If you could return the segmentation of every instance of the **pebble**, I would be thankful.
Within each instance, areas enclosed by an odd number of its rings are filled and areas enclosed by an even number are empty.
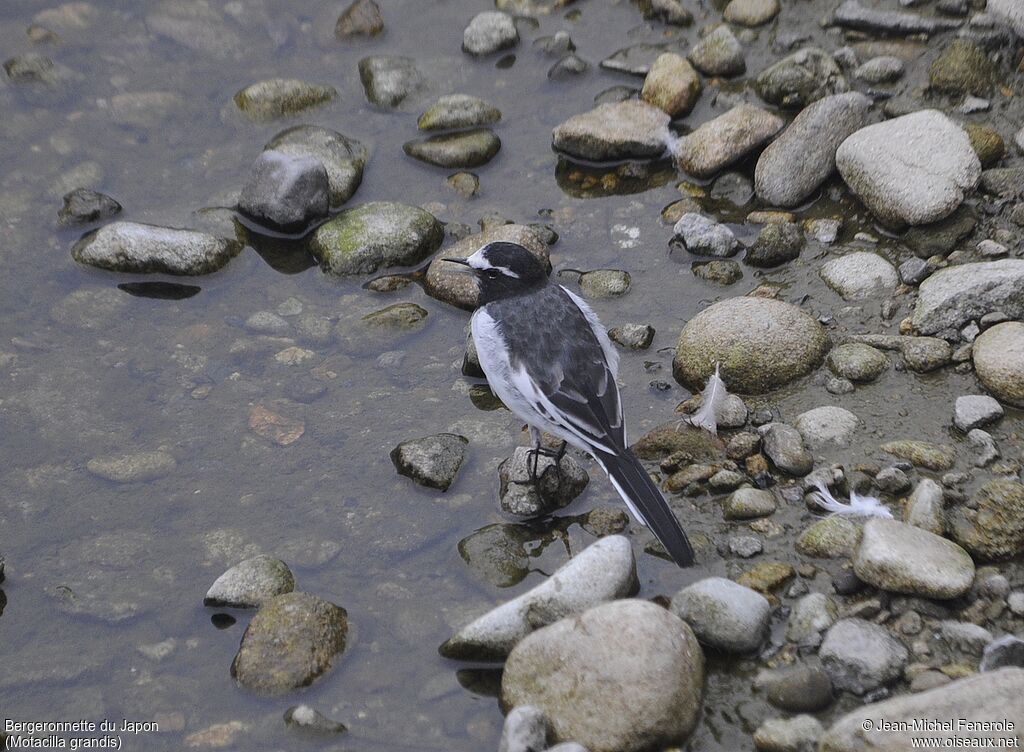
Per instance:
[[[735,653],[749,653],[758,649],[765,638],[771,614],[771,606],[763,595],[727,579],[719,577],[709,577],[683,588],[673,596],[670,608],[672,612],[688,623],[701,643],[726,652]]]
[[[1024,668],[1024,640],[1012,635],[1004,635],[1001,637],[993,640],[985,646],[979,666],[979,671],[984,673],[1006,667],[1013,667]]]
[[[726,520],[742,520],[768,516],[774,513],[778,507],[774,496],[770,491],[747,486],[734,491],[723,503],[723,513]]]
[[[609,329],[608,334],[610,339],[617,344],[625,348],[635,350],[645,350],[649,348],[653,340],[655,333],[654,328],[649,325],[643,324],[628,323]]]
[[[798,258],[805,244],[804,233],[798,224],[790,222],[779,222],[768,224],[764,226],[753,243],[748,250],[745,259],[746,263],[751,266],[766,268],[774,267]]]
[[[838,609],[834,601],[822,593],[812,592],[800,598],[794,605],[788,618],[785,639],[800,646],[817,647],[821,642],[823,633],[835,623],[838,617]],[[829,694],[831,694],[831,684],[829,680]]]
[[[691,212],[683,215],[673,227],[673,233],[682,240],[686,249],[696,255],[720,257],[728,257],[737,253],[741,246],[731,229],[713,218]]]
[[[888,358],[882,353],[870,346],[858,343],[847,343],[834,348],[829,352],[828,359],[829,368],[838,376],[856,382],[866,383],[876,380],[889,366]]]
[[[580,57],[574,53],[570,53],[561,58],[553,64],[547,73],[547,78],[555,81],[571,79],[586,72],[590,67],[590,63]]]
[[[747,70],[742,46],[727,25],[721,25],[703,36],[692,48],[687,56],[696,69],[705,75],[731,77],[743,74]]]
[[[929,88],[934,91],[952,95],[972,94],[978,96],[984,96],[990,93],[996,70],[983,49],[969,39],[952,39],[932,63],[929,69]]]
[[[493,131],[486,127],[459,132],[434,135],[426,138],[408,141],[403,146],[404,152],[415,159],[436,166],[448,168],[476,168],[488,163],[496,156],[501,147],[501,141]]]
[[[1015,616],[1024,616],[1024,591],[1016,591],[1007,596],[1007,603],[1010,610]]]
[[[932,479],[922,478],[908,499],[904,511],[904,520],[909,524],[927,531],[938,536],[944,535],[946,526],[944,500],[942,487]]]
[[[176,469],[177,464],[173,456],[166,452],[158,450],[150,452],[136,452],[101,456],[90,459],[86,464],[87,470],[94,475],[107,480],[119,483],[131,483],[152,481],[170,474]]]
[[[749,27],[755,27],[763,25],[769,22],[778,15],[781,9],[779,0],[731,0],[724,10],[723,16],[725,20],[731,23]]]
[[[672,53],[664,53],[655,60],[647,74],[641,92],[641,99],[662,110],[673,118],[683,117],[690,112],[700,95],[702,87],[700,77],[689,62],[678,54]]]
[[[505,719],[502,735],[499,745],[498,752],[542,752],[546,747],[546,739],[548,732],[548,723],[543,711],[536,707],[528,705],[521,705],[511,709]]]
[[[394,109],[400,106],[410,104],[428,88],[427,79],[420,71],[411,57],[376,55],[360,59],[358,66],[361,80],[367,100],[372,104],[388,109]]]
[[[810,752],[816,749],[818,740],[825,731],[821,724],[814,716],[804,714],[785,719],[768,719],[757,728],[753,736],[755,748],[760,752]]]
[[[79,225],[102,221],[117,215],[123,210],[121,204],[107,195],[85,188],[77,188],[63,196],[63,205],[58,214],[58,220],[61,226]]]
[[[137,273],[163,273],[175,275],[200,275],[214,272],[226,265],[243,248],[238,241],[219,238],[205,233],[122,221],[118,221],[105,225],[78,241],[71,250],[72,257],[78,262],[110,271]]]
[[[720,374],[729,389],[744,394],[763,394],[810,372],[822,362],[829,344],[827,336],[819,323],[794,305],[780,301],[762,298],[738,297],[715,303],[689,320],[681,332],[673,362],[673,372],[677,380],[695,391],[703,388],[708,378],[720,363]]]
[[[738,104],[723,114],[703,124],[689,134],[679,139],[673,147],[673,154],[680,169],[695,177],[708,178],[762,146],[783,128],[784,122],[781,118],[764,110],[749,104]]]
[[[443,241],[444,233],[442,226],[431,214],[417,207],[393,202],[370,202],[345,210],[317,229],[310,238],[309,247],[323,269],[331,274],[343,276],[373,273],[382,268],[413,265],[423,260],[435,251]]]
[[[272,597],[294,591],[295,582],[291,571],[283,561],[266,555],[261,555],[243,561],[224,572],[210,587],[204,599],[204,606],[247,608],[257,608]]]
[[[505,13],[498,11],[486,11],[475,15],[464,31],[462,49],[469,54],[476,56],[483,56],[515,46],[519,41],[519,35],[512,17]]]
[[[912,257],[901,263],[898,269],[901,281],[905,284],[915,286],[919,284],[931,274],[932,270],[928,263],[923,259],[916,257]]]
[[[335,734],[344,732],[348,729],[344,724],[330,719],[308,705],[304,704],[288,708],[283,715],[286,725],[296,728],[321,734]]]
[[[589,476],[576,460],[566,453],[557,467],[554,458],[543,454],[536,457],[536,482],[531,471],[535,459],[528,447],[516,447],[512,457],[502,462],[498,469],[500,484],[499,494],[502,511],[521,517],[536,517],[546,515],[566,506],[585,489],[589,481]]]
[[[492,586],[500,588],[512,587],[521,582],[529,573],[530,561],[526,548],[531,542],[531,534],[525,527],[512,524],[499,523],[483,526],[458,542],[458,550],[461,557],[474,574]]]
[[[960,206],[968,192],[976,188],[981,172],[980,163],[965,132],[938,110],[924,110],[862,128],[844,141],[836,151],[836,164],[845,182],[880,220],[894,226],[928,224],[945,218]]]
[[[399,474],[410,478],[421,485],[446,491],[454,480],[465,459],[469,439],[456,434],[442,433],[436,435],[402,442],[393,449],[390,456]]]
[[[823,406],[803,412],[794,421],[794,425],[799,432],[806,447],[814,452],[835,448],[842,448],[848,446],[859,425],[859,421],[856,415],[846,409],[836,406]]]
[[[689,26],[693,21],[693,17],[691,13],[683,4],[680,0],[651,0],[649,13],[651,17],[662,21],[667,24],[678,26]]]
[[[817,190],[834,171],[836,150],[844,140],[867,123],[871,102],[869,98],[860,93],[852,92],[825,97],[809,105],[800,112],[786,130],[765,149],[758,160],[755,170],[755,184],[757,195],[768,204],[783,207],[796,207]],[[837,221],[832,232],[823,237],[815,232],[818,242],[833,243],[839,228]]]
[[[973,464],[977,467],[986,467],[994,461],[999,458],[1000,454],[993,438],[990,434],[980,429],[973,429],[967,433],[968,445],[973,455]]]
[[[769,423],[762,431],[762,450],[777,468],[788,474],[796,476],[803,476],[809,473],[813,468],[813,457],[804,446],[802,436],[797,429],[780,422]]]
[[[441,97],[420,115],[417,121],[417,126],[420,130],[430,131],[482,127],[496,123],[501,119],[501,111],[485,100],[478,97],[462,94],[452,94]]]
[[[796,52],[770,66],[755,79],[754,87],[760,97],[769,104],[789,108],[801,108],[825,97],[846,92],[849,88],[848,82],[832,56],[819,48],[807,47]]]
[[[855,78],[870,84],[881,84],[895,82],[903,76],[905,65],[901,58],[894,56],[880,56],[871,59],[856,68],[853,74]]]
[[[741,558],[750,558],[762,552],[763,550],[763,543],[760,538],[753,536],[731,536],[728,541],[728,548],[730,553]]]
[[[891,263],[877,253],[858,251],[831,259],[822,266],[819,273],[823,280],[845,300],[855,301],[878,296],[889,296],[894,292],[899,280],[896,270]]]
[[[937,599],[957,598],[967,592],[974,580],[975,568],[970,555],[956,544],[926,530],[894,520],[873,518],[866,522],[860,544],[854,562],[854,571],[859,579],[884,590]]]
[[[732,285],[744,276],[740,265],[734,261],[713,260],[705,263],[694,263],[692,269],[694,275],[709,282],[725,286]]]
[[[943,471],[952,469],[955,463],[956,455],[954,447],[947,445],[941,445],[918,440],[898,440],[885,443],[880,446],[881,451],[909,461],[915,466],[935,471]]]
[[[821,711],[833,703],[832,683],[827,673],[819,665],[803,662],[798,662],[762,671],[755,680],[755,686],[765,692],[768,702],[780,709],[796,713]],[[820,629],[829,627],[831,622]]]
[[[664,151],[669,138],[668,124],[669,116],[661,110],[645,102],[631,99],[620,102],[603,104],[588,112],[570,118],[555,128],[553,132],[553,146],[571,156],[594,161],[612,161],[630,158],[650,158],[660,156]]]
[[[314,222],[327,216],[330,206],[329,181],[325,166],[311,155],[293,155],[273,150],[266,150],[258,157],[242,190],[238,204],[239,210],[257,222],[286,233],[300,232]]]
[[[534,630],[583,611],[600,603],[630,596],[637,588],[636,565],[629,539],[619,535],[611,535],[600,539],[578,553],[541,584],[476,619],[461,629],[441,646],[440,651],[444,657],[462,660],[500,660],[505,658],[515,645]]]
[[[937,271],[921,284],[912,319],[913,328],[923,334],[934,334],[952,328],[959,328],[970,321],[993,311],[999,311],[1012,318],[1024,318],[1024,296],[1019,296],[1019,290],[1024,288],[1024,259],[1005,259],[1004,260],[956,265]]]
[[[909,657],[908,650],[883,627],[858,618],[847,618],[836,622],[827,632],[819,650],[819,656],[835,687],[861,695],[884,686],[900,677]]]
[[[967,622],[946,620],[939,625],[939,634],[944,642],[952,649],[973,656],[980,656],[986,646],[992,642],[993,636],[990,631],[978,625]]]
[[[638,43],[618,50],[600,62],[600,67],[609,70],[637,76],[646,76],[655,60],[665,52],[665,45],[659,44]]]
[[[327,172],[331,207],[337,207],[345,203],[353,195],[360,184],[364,167],[369,157],[368,151],[363,144],[338,132],[317,126],[301,125],[285,130],[274,136],[263,148],[295,157],[310,157],[319,161]]]
[[[979,380],[985,389],[1001,401],[1013,406],[1024,407],[1024,322],[1010,321],[990,327],[975,340],[972,352],[974,367]]]
[[[953,357],[953,351],[951,345],[944,340],[932,337],[901,337],[900,342],[900,349],[904,362],[909,369],[915,372],[924,373],[940,368],[950,363]]]
[[[1024,553],[1024,485],[1008,479],[996,479],[985,483],[972,497],[969,504],[953,506],[947,513],[950,533],[955,540],[968,551],[978,557],[994,560],[1003,559]]]
[[[501,702],[507,706],[530,704],[541,708],[549,720],[555,742],[573,740],[590,749],[629,752],[684,744],[696,725],[700,713],[704,671],[703,654],[690,628],[678,617],[651,602],[624,600],[596,606],[573,618],[563,619],[526,637],[509,654],[501,681]],[[604,680],[614,675],[614,683]]]
[[[372,38],[384,31],[385,24],[378,4],[372,0],[354,0],[341,14],[335,24],[335,36],[340,39],[356,36],[361,36]]]
[[[263,603],[246,629],[231,667],[231,674],[242,687],[262,695],[276,696],[304,687],[331,668],[336,655],[344,651],[348,629],[347,615],[344,609],[307,593],[291,592],[270,598]]]
[[[252,120],[265,121],[296,114],[328,102],[336,98],[338,93],[334,87],[318,85],[295,79],[274,78],[255,83],[237,92],[234,97],[235,105]]]
[[[631,283],[631,278],[628,272],[611,269],[602,269],[585,272],[580,278],[580,287],[585,296],[592,299],[601,299],[619,297],[627,293]]]

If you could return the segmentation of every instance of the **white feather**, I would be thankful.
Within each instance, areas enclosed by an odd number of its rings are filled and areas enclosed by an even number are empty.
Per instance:
[[[710,376],[702,393],[703,403],[697,411],[686,419],[693,426],[707,430],[712,434],[717,434],[718,413],[728,395],[727,389],[719,374],[719,364],[716,363],[715,372]]]
[[[862,496],[854,491],[850,491],[850,503],[846,504],[839,501],[833,496],[822,480],[817,480],[814,484],[818,490],[814,495],[819,506],[832,514],[852,516],[890,518],[894,517],[891,513],[878,498],[867,496]]]

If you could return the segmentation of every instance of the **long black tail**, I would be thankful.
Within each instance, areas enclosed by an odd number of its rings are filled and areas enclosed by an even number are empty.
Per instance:
[[[681,568],[694,565],[694,552],[686,535],[664,497],[630,449],[623,449],[619,454],[599,453],[593,454],[607,474],[614,487],[640,522],[648,526],[665,547],[672,558]]]

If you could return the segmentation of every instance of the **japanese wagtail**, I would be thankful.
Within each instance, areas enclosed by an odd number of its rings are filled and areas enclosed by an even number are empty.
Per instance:
[[[594,311],[578,296],[549,280],[542,263],[524,247],[511,242],[491,242],[465,259],[444,259],[468,267],[478,283],[480,307],[472,314],[471,329],[481,366],[493,391],[512,412],[529,424],[535,454],[551,452],[541,449],[541,429],[564,441],[556,457],[560,458],[567,443],[594,456],[636,519],[651,529],[679,566],[693,565],[694,553],[686,535],[660,491],[627,445],[622,409],[617,383],[618,355]]]

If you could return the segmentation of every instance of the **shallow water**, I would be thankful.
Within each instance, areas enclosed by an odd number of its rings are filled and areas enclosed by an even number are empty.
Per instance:
[[[435,649],[469,618],[535,584],[593,537],[566,520],[567,542],[539,534],[530,575],[510,589],[492,587],[460,558],[457,543],[481,527],[505,520],[497,505],[497,465],[524,436],[508,412],[478,410],[460,370],[468,314],[429,299],[416,284],[386,295],[363,289],[364,279],[332,280],[300,258],[281,274],[250,247],[218,274],[186,281],[111,274],[78,267],[67,252],[80,233],[56,227],[61,194],[83,183],[122,202],[124,219],[229,232],[229,214],[199,210],[230,205],[260,147],[276,132],[298,122],[324,125],[367,143],[373,153],[354,201],[395,200],[424,206],[445,221],[472,224],[491,211],[520,222],[547,222],[562,236],[551,252],[555,269],[622,268],[633,276],[628,296],[593,303],[605,323],[646,322],[658,331],[651,351],[623,354],[620,374],[629,429],[633,437],[666,420],[688,393],[671,380],[671,352],[681,325],[709,302],[746,293],[765,281],[784,285],[783,297],[835,319],[834,333],[891,332],[911,308],[906,294],[894,319],[882,322],[877,301],[851,311],[816,278],[825,249],[811,241],[799,260],[771,273],[746,268],[741,282],[724,289],[693,277],[686,254],[667,251],[670,232],[658,212],[680,196],[675,179],[630,195],[579,198],[561,189],[550,130],[612,85],[640,86],[641,79],[599,70],[595,63],[623,45],[666,37],[627,2],[591,0],[519,28],[523,38],[510,68],[460,53],[462,29],[485,4],[477,0],[384,0],[385,34],[373,40],[338,42],[331,34],[340,3],[212,2],[219,42],[196,51],[148,32],[144,18],[157,2],[96,0],[94,20],[84,28],[61,28],[61,44],[35,46],[74,73],[76,80],[58,92],[0,84],[0,255],[1,434],[0,552],[7,556],[6,605],[0,618],[0,701],[4,717],[22,720],[161,720],[171,731],[125,740],[126,748],[180,749],[182,737],[216,724],[242,722],[237,746],[266,751],[303,745],[281,719],[286,708],[302,701],[349,725],[350,733],[326,744],[349,750],[496,749],[502,719],[493,693],[495,671],[474,672],[439,657]],[[222,570],[257,551],[277,555],[292,567],[299,587],[347,608],[354,634],[334,670],[305,691],[270,701],[236,688],[228,670],[250,613],[238,610],[236,624],[219,630],[201,598]],[[480,196],[460,199],[443,182],[449,172],[417,163],[401,153],[420,109],[384,113],[365,103],[356,61],[373,53],[411,55],[431,77],[435,95],[456,91],[483,96],[502,109],[500,154],[482,169]],[[866,425],[853,448],[829,462],[871,463],[882,440],[909,436],[948,443],[952,398],[976,390],[973,377],[948,370],[926,376],[894,371],[844,397],[829,395],[815,376],[751,403],[788,420],[812,406],[835,403],[854,411]],[[678,500],[695,539],[707,538],[699,567],[684,572],[643,550],[650,533],[633,527],[643,598],[669,594],[708,574],[735,574],[757,561],[796,561],[791,542],[810,517],[801,505],[782,509],[773,519],[787,527],[752,563],[721,559],[714,546],[747,525],[722,522],[716,499]],[[317,346],[288,333],[316,356],[297,366],[278,364],[273,355],[291,343],[263,341],[241,324],[256,311],[315,314],[357,325],[360,315],[405,300],[429,310],[424,327],[409,336],[337,339]],[[775,712],[749,688],[755,662],[711,660],[704,713],[692,749],[750,750],[752,729]],[[236,114],[230,99],[241,87],[268,77],[294,77],[337,87],[338,101],[294,119],[254,125]],[[470,438],[468,461],[447,494],[420,487],[397,475],[387,454],[400,441],[445,430]],[[150,483],[117,485],[90,475],[84,464],[100,454],[163,449],[176,457],[177,470]],[[747,48],[750,72],[781,55],[770,46],[777,35],[799,31],[831,50],[840,44],[816,24],[827,3],[793,4]],[[554,61],[532,48],[532,39],[566,28],[592,69],[575,81],[549,82],[545,74]],[[120,92],[176,92],[183,104],[145,123],[116,124],[108,100]],[[34,48],[24,33],[42,3],[10,0],[0,4],[0,50],[5,58]],[[281,448],[248,429],[250,408],[259,403],[304,423],[302,438]],[[843,241],[868,224],[859,205],[825,198],[803,216],[844,216]],[[565,515],[619,502],[607,481],[592,465],[592,483]],[[992,430],[1005,457],[1020,457],[1022,417],[1017,411]],[[307,405],[287,398],[289,383],[302,379],[326,384],[326,395]],[[684,47],[717,11],[704,7],[692,28],[668,32]],[[712,116],[713,86],[681,128]],[[1002,129],[1015,113],[1008,105],[984,116]],[[750,207],[721,204],[719,215],[740,222]],[[830,563],[824,563],[811,587],[827,591]],[[918,63],[902,86],[912,91],[927,66]],[[200,288],[134,287],[154,281]],[[166,656],[154,659],[151,646],[168,641]]]

